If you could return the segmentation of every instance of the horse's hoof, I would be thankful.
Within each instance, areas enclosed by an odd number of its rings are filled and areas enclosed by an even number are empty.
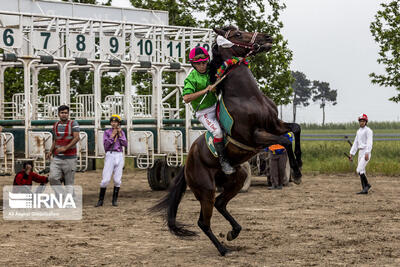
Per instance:
[[[301,178],[297,178],[299,179],[294,179],[293,182],[298,185],[301,184],[302,180]]]
[[[221,256],[224,256],[229,252],[228,249],[222,246],[222,247],[218,249]]]
[[[229,231],[227,234],[227,240],[230,241],[231,241],[237,238],[239,234],[239,232]]]
[[[298,185],[301,184],[302,180],[301,177],[302,179],[302,175],[300,171],[296,171],[298,172],[294,172],[293,175],[293,182]]]
[[[227,234],[227,239],[228,241],[232,241],[234,239],[232,235],[232,231],[229,231]]]

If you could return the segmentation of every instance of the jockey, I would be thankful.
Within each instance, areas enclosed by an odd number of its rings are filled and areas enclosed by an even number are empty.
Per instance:
[[[373,143],[373,131],[367,126],[368,120],[368,116],[365,114],[361,114],[358,118],[359,123],[360,127],[357,132],[352,147],[351,147],[349,160],[352,161],[354,157],[358,150],[358,159],[357,172],[360,177],[362,187],[362,191],[356,194],[367,194],[371,186],[368,181],[366,175],[366,167],[370,160]]]
[[[112,206],[118,206],[117,200],[121,184],[121,180],[123,172],[124,162],[124,154],[123,147],[127,147],[127,140],[124,132],[121,128],[121,117],[115,114],[110,117],[110,124],[112,128],[104,131],[103,142],[105,152],[106,152],[104,164],[102,180],[100,184],[100,188],[99,199],[95,207],[103,206],[104,196],[105,198],[106,189],[112,176],[114,180],[114,188],[112,202]]]
[[[235,168],[231,166],[227,158],[223,140],[223,132],[216,117],[216,107],[217,99],[215,93],[215,88],[210,86],[210,78],[208,72],[208,65],[210,57],[206,49],[199,46],[192,49],[189,54],[189,60],[194,68],[187,77],[184,82],[183,94],[183,100],[187,103],[191,103],[196,112],[195,116],[203,125],[207,130],[211,132],[214,137],[214,145],[218,155],[222,170],[226,174],[231,174],[235,172]]]

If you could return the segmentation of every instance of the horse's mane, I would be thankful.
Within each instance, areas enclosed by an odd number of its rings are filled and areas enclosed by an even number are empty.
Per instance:
[[[218,44],[217,46],[216,41],[215,39],[212,45],[212,59],[210,62],[210,68],[209,70],[210,80],[212,84],[215,83],[216,79],[215,73],[216,74],[217,73],[217,69],[222,65],[224,61],[221,56],[218,50]],[[239,29],[235,26],[231,25],[228,25],[221,28],[223,31],[235,30],[237,30]]]
[[[219,54],[218,47],[215,41],[214,41],[212,45],[212,60],[210,61],[209,68],[210,81],[212,84],[215,83],[217,78],[216,77],[217,69],[222,65],[224,61],[222,59],[221,55]]]

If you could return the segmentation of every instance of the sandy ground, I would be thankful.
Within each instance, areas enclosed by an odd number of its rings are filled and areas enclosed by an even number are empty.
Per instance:
[[[82,185],[84,194],[83,221],[4,221],[2,215],[0,219],[0,266],[211,266],[291,266],[338,265],[400,266],[400,177],[371,177],[372,191],[368,196],[353,194],[360,189],[359,180],[356,176],[305,176],[302,185],[288,187],[281,191],[268,191],[264,185],[266,179],[257,177],[248,193],[241,193],[232,201],[228,207],[232,214],[243,227],[241,234],[233,241],[229,242],[223,239],[231,225],[215,210],[212,222],[212,230],[233,251],[222,258],[213,245],[197,226],[199,205],[190,191],[186,193],[178,211],[178,220],[189,225],[190,229],[198,231],[201,235],[188,240],[179,239],[169,233],[163,223],[161,218],[147,214],[146,209],[155,203],[165,193],[150,191],[145,172],[139,171],[124,174],[119,208],[110,206],[112,186],[108,189],[105,206],[101,208],[94,208],[98,195],[98,187],[101,172],[77,173],[76,184]],[[13,177],[0,176],[0,186],[11,184]]]

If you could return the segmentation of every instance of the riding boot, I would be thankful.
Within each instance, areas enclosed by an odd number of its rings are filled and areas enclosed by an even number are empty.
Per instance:
[[[218,155],[222,170],[225,174],[229,175],[235,172],[236,171],[235,168],[232,167],[227,159],[226,153],[223,142],[216,142],[218,143],[214,143],[215,148]]]
[[[106,191],[106,188],[100,188],[99,199],[96,205],[94,206],[96,207],[103,206],[103,203]]]
[[[113,196],[112,201],[112,205],[114,206],[118,206],[117,202],[118,196],[119,191],[120,187],[116,187],[114,186]]]
[[[364,180],[362,176],[362,174],[359,174],[362,188],[363,189],[359,192],[355,194],[364,194],[362,193],[365,186],[365,184]]]
[[[364,181],[363,193],[364,194],[368,194],[368,192],[371,187],[371,186],[368,182],[367,178],[365,174],[361,174],[361,176]]]

